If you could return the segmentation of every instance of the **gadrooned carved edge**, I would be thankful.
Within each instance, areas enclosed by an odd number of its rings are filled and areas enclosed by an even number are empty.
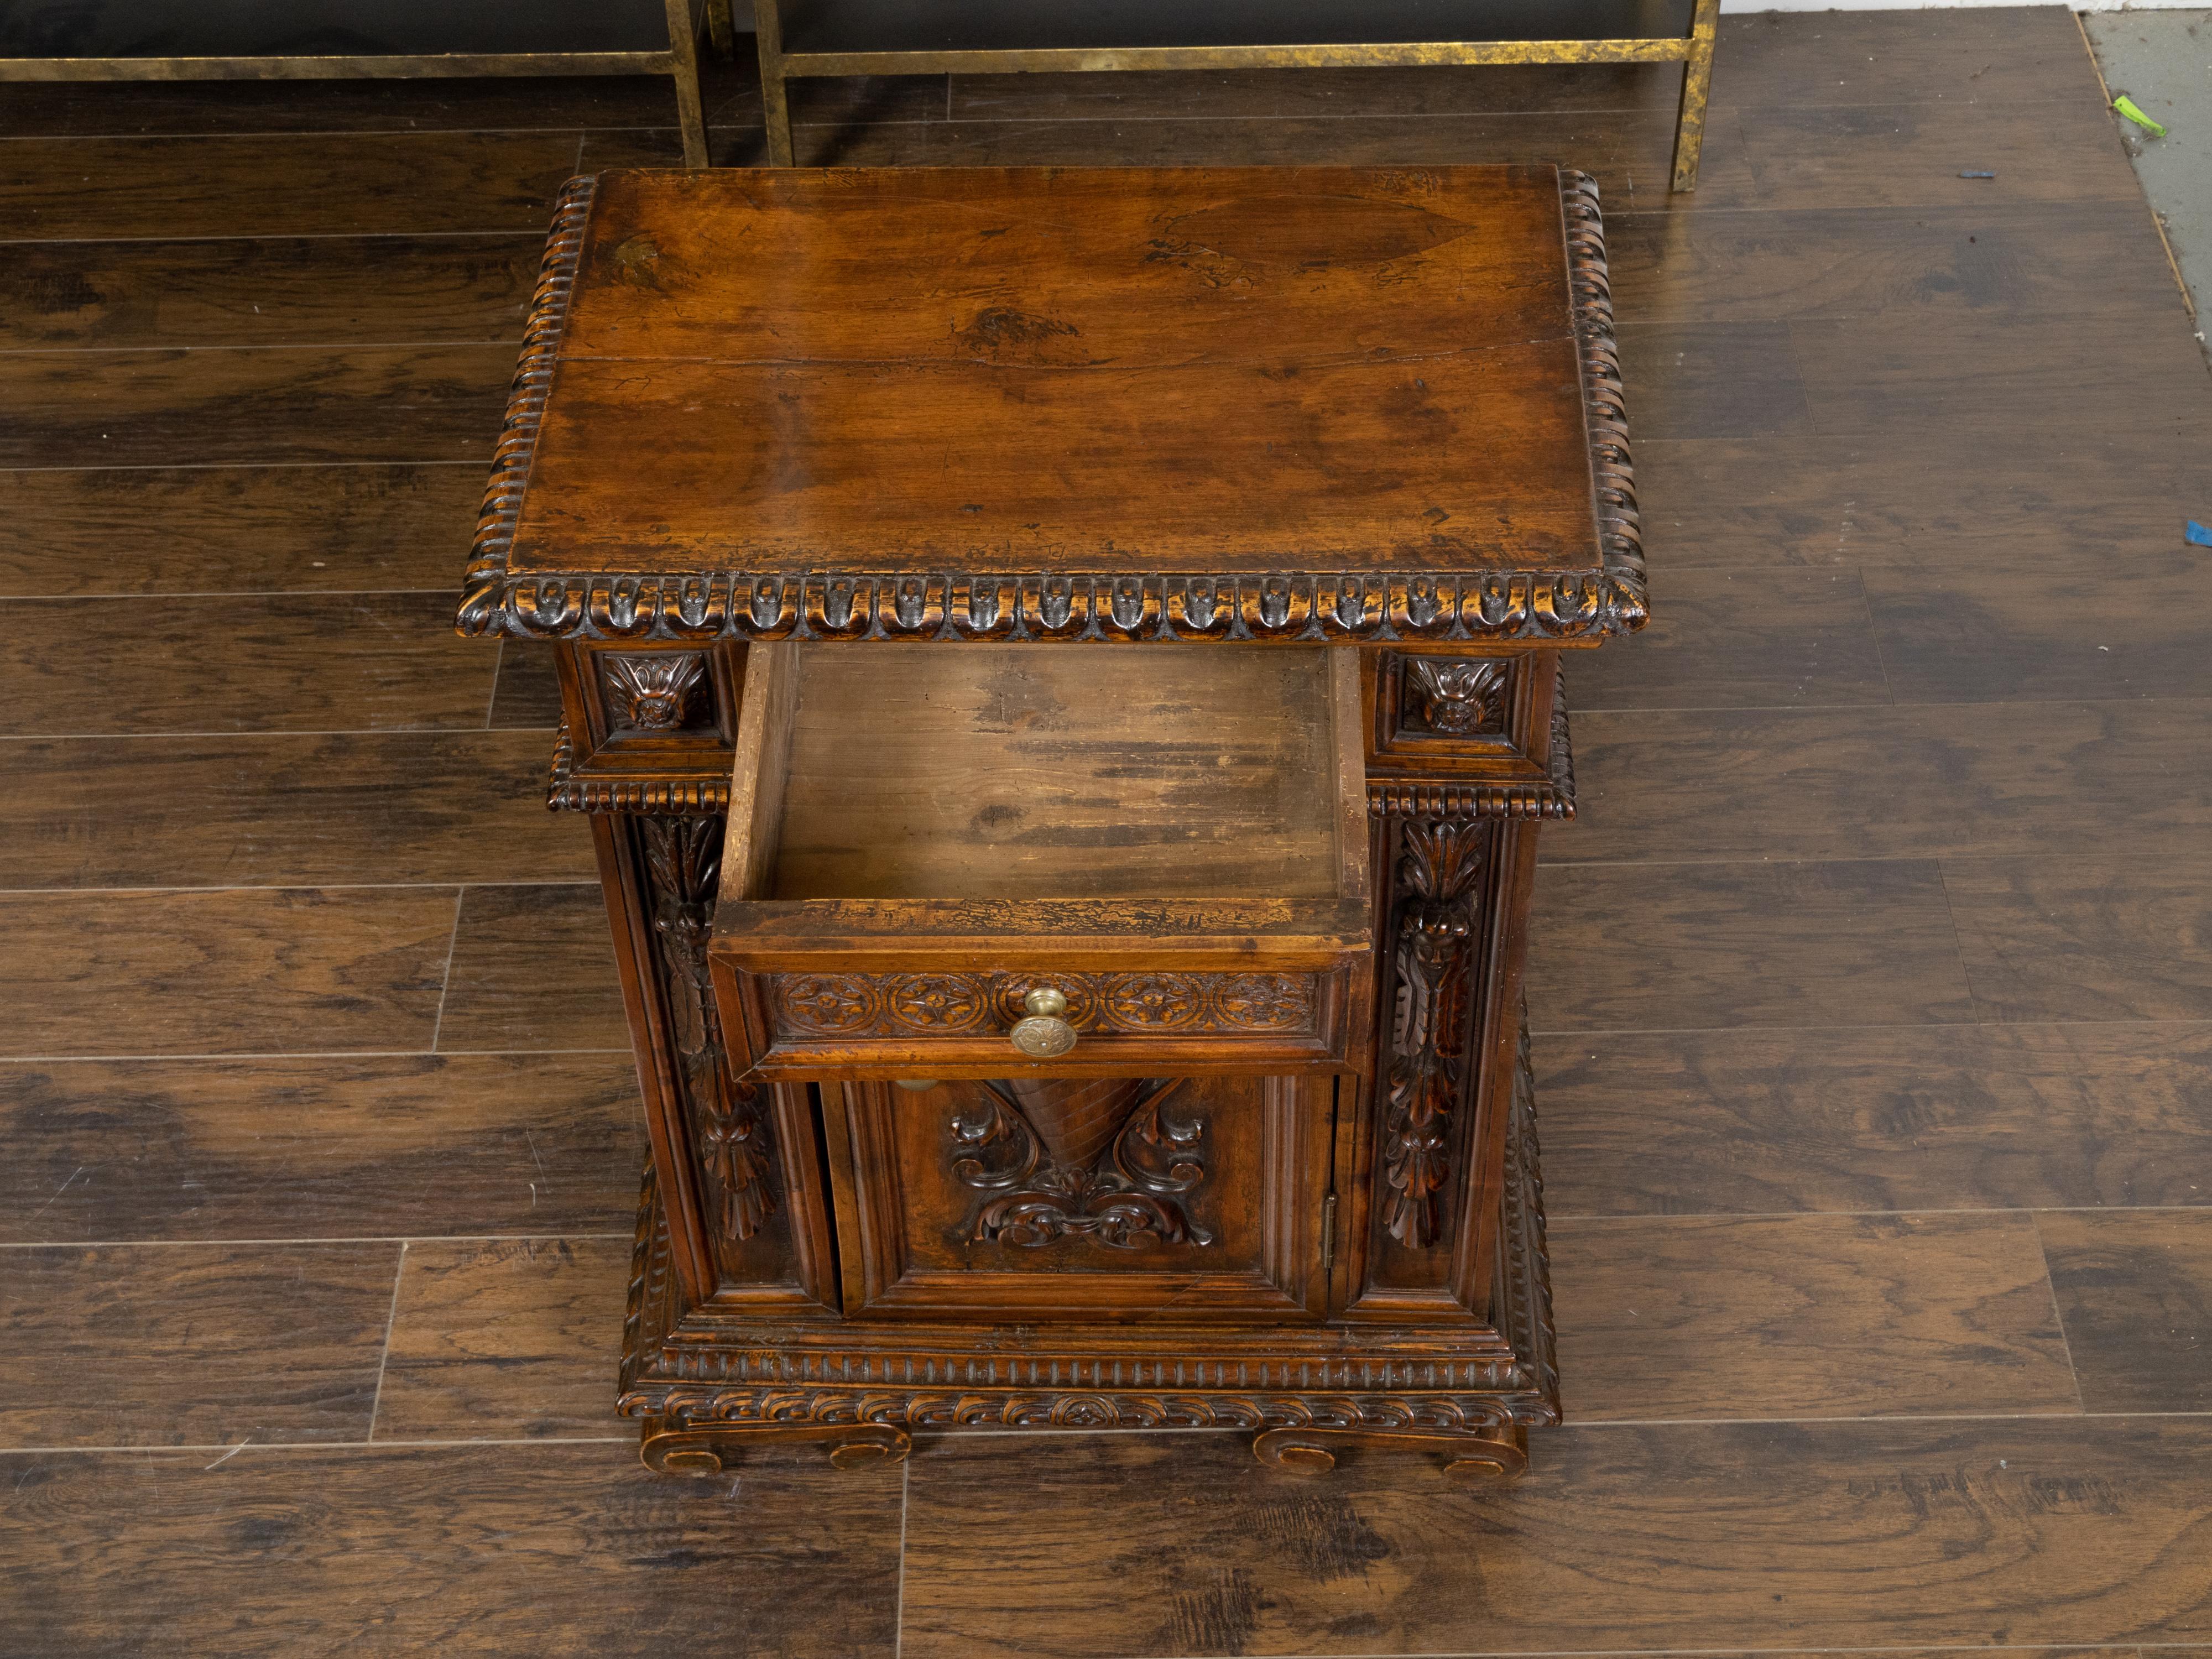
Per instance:
[[[641,641],[924,641],[1011,643],[1172,641],[1293,643],[1462,642],[1597,638],[1633,630],[1646,619],[1638,558],[1633,581],[1619,564],[1564,572],[1516,571],[1468,575],[1410,570],[1352,572],[1034,574],[988,577],[951,569],[921,574],[832,570],[797,574],[758,574],[738,571],[633,576],[559,573],[508,577],[506,562],[511,522],[496,556],[472,564],[459,629],[533,639]]]
[[[1365,785],[1369,813],[1379,817],[1492,817],[1563,821],[1575,818],[1577,808],[1563,666],[1559,670],[1553,710],[1548,781],[1543,783],[1495,782],[1440,782],[1412,779],[1372,779]]]
[[[873,1422],[927,1427],[1389,1427],[1485,1428],[1558,1423],[1559,1405],[1532,1094],[1524,1056],[1509,1128],[1500,1279],[1501,1329],[1514,1350],[1511,1360],[1437,1358],[1255,1356],[1229,1359],[1053,1352],[796,1351],[666,1338],[678,1320],[668,1234],[648,1178],[638,1255],[634,1264],[618,1411],[629,1417],[666,1415],[685,1422]]]
[[[625,1416],[664,1416],[686,1425],[873,1423],[914,1428],[1225,1428],[1255,1430],[1284,1427],[1501,1431],[1514,1422],[1546,1423],[1552,1419],[1521,1410],[1516,1399],[1497,1395],[1316,1395],[1089,1392],[1075,1389],[975,1392],[810,1389],[763,1390],[672,1387],[653,1392],[657,1405],[639,1390],[625,1395],[617,1408]]]
[[[465,636],[499,631],[512,546],[526,485],[580,259],[596,181],[589,176],[570,179],[558,195],[502,426],[473,541],[455,627]]]
[[[727,776],[674,780],[633,779],[612,780],[579,779],[574,775],[574,748],[569,729],[565,722],[558,728],[550,771],[547,806],[552,811],[683,817],[724,814],[728,811],[732,786]]]
[[[1585,411],[1603,568],[1622,596],[1614,631],[1634,631],[1648,622],[1646,570],[1633,477],[1633,466],[1615,334],[1598,184],[1589,173],[1564,168],[1559,175],[1576,327],[1581,347]]]

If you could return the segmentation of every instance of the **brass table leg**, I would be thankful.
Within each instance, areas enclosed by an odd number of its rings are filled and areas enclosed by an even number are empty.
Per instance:
[[[690,0],[666,0],[665,8],[670,33],[670,46],[685,167],[704,169],[709,162]]]
[[[1697,0],[1684,75],[1673,165],[1672,191],[1684,192],[1694,191],[1698,179],[1717,33],[1718,0]]]
[[[755,0],[756,38],[761,81],[769,164],[776,167],[793,166],[793,152],[781,39],[779,0]]]

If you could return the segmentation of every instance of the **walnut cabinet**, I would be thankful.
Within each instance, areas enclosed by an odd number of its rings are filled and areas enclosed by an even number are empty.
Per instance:
[[[903,1455],[914,1435],[969,1428],[1213,1427],[1248,1431],[1264,1462],[1320,1471],[1346,1453],[1424,1457],[1460,1479],[1509,1478],[1558,1409],[1522,988],[1537,834],[1575,810],[1560,659],[1640,624],[1645,606],[1594,188],[1577,176],[1528,168],[617,173],[571,185],[555,228],[460,623],[556,652],[565,705],[550,803],[586,816],[597,843],[654,1152],[642,1195],[619,1398],[655,1468],[715,1472],[761,1441],[814,1442],[837,1464]],[[775,292],[747,288],[721,256],[769,234],[792,249]],[[1176,410],[1189,404],[1222,434],[1200,463]]]

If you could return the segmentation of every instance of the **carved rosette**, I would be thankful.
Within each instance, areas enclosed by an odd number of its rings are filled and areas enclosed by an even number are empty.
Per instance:
[[[719,817],[641,817],[636,820],[651,894],[655,946],[665,987],[679,1083],[696,1137],[702,1164],[720,1194],[720,1230],[732,1242],[741,1243],[757,1235],[775,1209],[768,1132],[755,1086],[732,1077],[708,973],[708,955],[726,821]]]
[[[1458,659],[1413,655],[1403,659],[1406,692],[1423,730],[1455,737],[1503,732],[1505,725],[1504,702],[1510,675],[1510,665],[1496,659]]]
[[[694,696],[707,676],[707,659],[703,653],[664,653],[641,655],[600,653],[596,662],[611,725],[617,731],[665,732],[682,729],[689,718]]]
[[[1480,930],[1477,901],[1488,830],[1477,821],[1407,820],[1400,830],[1393,886],[1392,967],[1395,986],[1390,1050],[1384,1097],[1382,1221],[1388,1233],[1407,1249],[1428,1249],[1443,1236],[1443,1190],[1449,1180],[1450,1122],[1462,1094],[1468,1030],[1469,958]]]
[[[1182,1200],[1205,1180],[1202,1121],[1176,1120],[1165,1109],[1174,1083],[1152,1082],[1103,1153],[1092,1161],[1058,1162],[1030,1117],[999,1085],[981,1085],[976,1099],[951,1122],[952,1173],[957,1181],[985,1196],[965,1229],[968,1241],[1036,1248],[1067,1237],[1089,1237],[1113,1249],[1136,1249],[1164,1243],[1211,1244],[1213,1235],[1191,1222]]]

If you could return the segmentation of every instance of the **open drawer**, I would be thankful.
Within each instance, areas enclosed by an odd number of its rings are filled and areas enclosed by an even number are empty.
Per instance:
[[[712,963],[734,1066],[769,1079],[892,1079],[1321,1073],[1358,1068],[1346,1033],[1364,1028],[1373,928],[1357,653],[1342,648],[857,647],[781,644],[748,651]]]

